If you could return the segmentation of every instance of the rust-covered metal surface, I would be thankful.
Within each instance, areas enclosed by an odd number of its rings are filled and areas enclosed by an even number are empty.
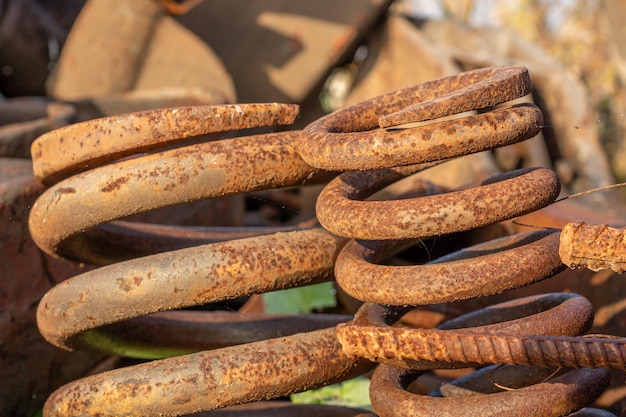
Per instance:
[[[38,311],[38,321],[41,332],[50,342],[58,346],[67,348],[88,344],[90,335],[81,335],[80,333],[112,323],[160,311],[178,309],[260,293],[325,281],[331,279],[335,259],[344,242],[320,228],[236,240],[157,254],[104,267],[67,280],[45,295]]]
[[[624,247],[626,242],[624,229],[612,228],[605,224],[601,225],[589,225],[583,222],[567,223],[561,232],[560,249],[560,255],[564,263],[571,268],[577,268],[584,267],[596,271],[609,269],[622,274],[626,269],[626,264],[624,260]]]
[[[537,134],[543,122],[541,112],[533,106],[515,107],[415,128],[397,129],[384,129],[389,127],[428,120],[492,106],[530,93],[530,83],[526,69],[521,67],[502,68],[497,69],[479,70],[463,75],[450,76],[434,82],[420,84],[383,95],[337,111],[312,123],[304,129],[299,149],[305,162],[320,168],[339,170],[366,170],[414,164],[469,154],[531,138]]]
[[[453,354],[460,352],[459,345],[428,344],[445,356],[442,360],[427,359],[422,348],[403,340],[401,336],[396,339],[398,344],[414,352],[420,352],[418,360],[395,356],[393,346],[386,346],[376,360],[385,363],[377,368],[372,378],[371,393],[372,402],[378,414],[382,416],[429,415],[440,414],[446,416],[456,415],[462,409],[464,415],[497,415],[504,413],[521,416],[536,412],[540,415],[565,415],[584,406],[597,397],[608,384],[608,372],[596,369],[570,370],[555,374],[553,368],[511,367],[484,368],[439,388],[432,396],[418,395],[405,391],[409,385],[428,369],[444,367],[462,367],[465,359],[458,361]],[[592,307],[583,297],[572,294],[554,293],[547,295],[530,297],[495,305],[452,320],[440,326],[442,334],[460,328],[477,338],[497,332],[523,334],[565,334],[576,335],[588,331],[593,314]],[[402,328],[388,327],[405,308],[394,311],[387,308],[365,304],[356,315],[353,328],[360,326],[384,326],[386,330],[402,332]],[[350,326],[343,326],[338,329],[339,339],[348,346],[354,343],[353,337],[362,337],[350,333]],[[364,350],[368,351],[379,343],[392,340],[374,331],[374,339],[362,345]],[[463,346],[469,354],[476,351],[489,352],[477,344],[473,346]],[[503,310],[501,315],[494,315],[494,311]],[[504,352],[500,346],[495,352]],[[432,333],[438,330],[424,330]],[[581,379],[576,384],[570,382]]]
[[[103,416],[134,415],[180,415],[242,403],[279,397],[346,379],[367,369],[358,359],[353,359],[343,354],[333,328],[314,332],[301,333],[289,337],[273,339],[222,349],[197,353],[112,371],[74,382],[52,396],[47,402],[44,411],[47,416],[82,415],[99,414]]]
[[[294,144],[299,132],[286,132],[204,143],[120,161],[101,168],[76,175],[56,184],[45,192],[32,209],[30,219],[31,236],[45,251],[77,260],[84,259],[98,250],[79,232],[112,220],[162,207],[208,198],[214,198],[229,194],[256,191],[276,187],[305,184],[310,180],[314,181],[317,170],[304,163],[296,152]],[[107,259],[98,260],[94,254],[91,263],[106,263]],[[158,198],[150,194],[158,192]],[[250,164],[252,158],[256,163]]]
[[[218,106],[210,105],[152,110],[86,121],[41,136],[31,150],[35,177],[44,184],[55,183],[66,177],[102,163],[135,154],[151,151],[188,138],[205,134],[233,130],[293,123],[298,114],[298,105],[274,104],[241,104]],[[53,153],[57,156],[53,159],[42,157]]]
[[[536,107],[526,104],[494,110],[489,108],[530,92],[528,72],[520,66],[493,67],[435,81],[373,99],[322,118],[302,129],[185,145],[188,130],[170,122],[155,126],[160,142],[182,141],[175,148],[126,158],[130,153],[145,152],[143,144],[120,149],[108,160],[109,151],[92,142],[97,156],[80,155],[90,161],[84,173],[62,166],[39,178],[51,183],[30,211],[30,231],[35,242],[49,254],[103,266],[60,283],[45,295],[38,309],[38,325],[49,342],[66,349],[88,349],[157,360],[101,373],[68,384],[51,395],[44,408],[44,416],[181,415],[280,397],[365,374],[378,362],[370,389],[373,411],[379,415],[458,415],[466,410],[448,387],[430,397],[408,391],[408,385],[426,371],[442,368],[470,368],[482,364],[531,364],[534,370],[517,372],[512,366],[469,374],[476,380],[511,373],[516,390],[494,393],[497,383],[484,384],[467,400],[469,416],[520,412],[521,404],[542,415],[563,416],[592,404],[610,382],[607,368],[625,369],[621,339],[585,336],[593,323],[593,308],[584,297],[560,292],[494,305],[441,324],[438,329],[416,329],[402,319],[414,307],[483,297],[546,280],[565,268],[559,255],[559,232],[553,229],[504,236],[468,246],[459,241],[466,233],[545,207],[557,198],[560,183],[552,171],[540,168],[508,172],[452,191],[419,179],[412,194],[385,201],[365,201],[379,189],[449,158],[530,139],[544,120]],[[159,207],[220,196],[320,183],[325,184],[316,209],[322,229],[313,222],[291,225],[289,230],[251,230],[234,240],[207,244],[208,229],[164,228],[114,221]],[[336,281],[338,290],[363,302],[355,316],[319,314],[269,318],[265,315],[169,311],[324,281]],[[223,130],[292,123],[294,107],[273,105],[203,107],[204,115],[231,112],[239,117],[214,129]],[[135,233],[151,236],[155,245],[146,245],[141,254],[115,249],[115,237]],[[469,111],[480,113],[423,126],[403,126],[414,122]],[[426,259],[415,265],[397,253],[426,247]],[[125,116],[103,119],[77,127],[89,130],[118,120],[133,125]],[[194,229],[187,248],[168,247],[162,240],[181,238]],[[193,122],[195,107],[178,115],[182,127]],[[443,253],[432,243],[453,236]],[[36,164],[44,165],[50,155],[42,151]],[[555,373],[551,367],[586,367]],[[232,338],[216,322],[229,323]],[[236,334],[256,325],[259,333]],[[76,145],[56,142],[56,146],[67,146],[67,156]],[[70,127],[47,137],[61,138]],[[337,175],[325,170],[352,171]],[[461,250],[452,250],[456,237]],[[206,339],[193,334],[206,331]]]
[[[474,187],[458,190],[454,190],[438,195],[407,199],[380,201],[362,201],[371,194],[362,190],[369,188],[375,190],[376,183],[384,183],[385,179],[397,177],[402,174],[391,169],[374,173],[352,172],[342,174],[328,184],[319,196],[316,207],[317,216],[323,226],[337,235],[356,239],[373,240],[389,240],[423,238],[476,228],[522,215],[546,206],[555,200],[560,190],[559,180],[551,170],[539,169],[514,171],[492,177]],[[378,214],[374,217],[357,217],[350,214],[371,210]]]

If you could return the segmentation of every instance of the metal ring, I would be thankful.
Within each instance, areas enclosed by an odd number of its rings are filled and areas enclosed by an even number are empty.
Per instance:
[[[448,302],[496,293],[529,284],[553,275],[563,269],[558,253],[559,235],[553,230],[547,230],[506,237],[468,248],[424,265],[399,267],[395,266],[377,265],[402,244],[397,242],[365,241],[350,241],[339,254],[335,267],[335,277],[341,288],[351,296],[366,302],[395,305],[421,305]]]
[[[312,166],[328,170],[367,170],[414,164],[468,154],[529,139],[539,133],[543,120],[541,112],[534,105],[523,105],[468,117],[415,128],[399,129],[383,129],[398,124],[426,120],[471,110],[481,109],[520,97],[531,92],[528,74],[526,68],[513,66],[483,69],[444,78],[393,92],[332,113],[307,126],[302,133],[299,149],[303,159]]]
[[[248,402],[275,398],[341,381],[361,374],[372,366],[367,362],[349,357],[343,353],[335,335],[335,330],[331,328],[231,347],[175,357],[119,369],[91,376],[69,383],[51,395],[44,406],[44,416],[86,415],[117,416],[126,414],[176,416]]]
[[[475,187],[448,192],[438,195],[390,201],[362,201],[387,184],[404,176],[404,172],[394,169],[370,172],[346,172],[332,180],[322,191],[317,202],[316,211],[319,222],[328,230],[340,236],[365,240],[390,240],[423,238],[472,229],[522,215],[547,206],[557,198],[560,190],[560,183],[554,172],[547,169],[539,168],[513,171],[494,176]],[[366,216],[359,216],[355,213],[372,213]]]
[[[231,194],[306,183],[314,177],[317,170],[304,163],[295,150],[294,144],[299,132],[290,131],[194,145],[133,159],[124,160],[73,176],[55,185],[42,194],[32,208],[29,219],[29,225],[31,236],[38,246],[48,253],[74,260],[106,265],[119,259],[100,252],[97,242],[90,241],[83,233],[90,228],[126,216],[165,206]]]
[[[50,343],[63,348],[93,348],[93,342],[104,343],[108,335],[98,331],[98,327],[160,311],[188,307],[264,292],[325,281],[332,278],[332,270],[336,256],[345,242],[322,229],[276,234],[213,244],[158,254],[100,268],[69,279],[53,288],[42,298],[37,313],[37,321],[41,333]]]
[[[92,168],[107,162],[137,153],[155,150],[191,137],[211,133],[255,127],[292,124],[299,113],[299,106],[275,103],[268,104],[255,104],[214,105],[171,108],[145,111],[91,120],[71,125],[42,135],[33,144],[31,150],[35,179],[48,186],[81,171]],[[54,158],[47,157],[54,154]]]
[[[461,409],[464,416],[504,415],[511,416],[528,416],[529,414],[545,416],[562,416],[588,405],[600,395],[609,385],[609,373],[603,369],[580,369],[571,371],[561,376],[542,383],[500,393],[462,397],[447,397],[441,398],[416,395],[406,391],[408,385],[421,374],[415,371],[381,365],[374,373],[371,386],[371,398],[374,409],[379,416],[384,417],[425,416],[429,415],[446,416],[458,416]]]

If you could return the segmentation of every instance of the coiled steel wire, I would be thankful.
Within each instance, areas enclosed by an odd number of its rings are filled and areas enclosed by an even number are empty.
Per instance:
[[[44,295],[38,310],[38,325],[46,340],[65,349],[92,349],[133,357],[162,359],[85,378],[62,387],[49,398],[44,409],[44,415],[180,415],[247,402],[278,397],[341,380],[363,372],[368,362],[342,354],[332,326],[351,317],[343,315],[278,316],[172,310],[269,291],[331,280],[335,257],[345,241],[318,227],[299,226],[258,229],[198,229],[190,240],[188,228],[175,229],[113,221],[122,217],[174,204],[242,192],[314,183],[318,171],[301,161],[294,144],[299,132],[264,134],[198,144],[145,154],[187,136],[246,127],[290,123],[298,112],[295,106],[272,104],[223,106],[159,110],[90,121],[42,136],[33,146],[35,171],[42,182],[58,181],[38,199],[30,214],[31,237],[48,253],[103,266],[65,281]],[[45,147],[63,147],[57,158]],[[156,241],[156,245],[132,245],[146,240]]]
[[[337,334],[345,353],[381,363],[374,373],[370,392],[373,408],[380,416],[515,415],[568,415],[593,401],[608,385],[608,372],[602,369],[577,369],[545,381],[528,379],[528,387],[492,395],[466,394],[460,398],[432,398],[406,392],[407,386],[426,370],[500,364],[571,368],[624,368],[626,353],[623,342],[604,338],[570,337],[584,334],[591,323],[582,311],[569,312],[550,308],[550,321],[537,321],[525,302],[511,308],[526,318],[504,319],[497,325],[466,325],[430,330],[391,326],[413,307],[495,294],[547,278],[564,269],[559,254],[559,232],[550,230],[514,235],[470,247],[420,266],[385,266],[386,259],[417,241],[468,230],[516,217],[546,206],[555,200],[561,187],[554,173],[542,168],[512,171],[440,195],[391,201],[364,201],[383,187],[423,168],[409,165],[438,161],[528,139],[538,133],[543,120],[540,111],[530,103],[414,128],[407,124],[472,109],[481,109],[530,93],[530,84],[524,67],[483,69],[391,93],[330,114],[306,127],[300,141],[303,158],[317,168],[337,169],[337,160],[350,160],[349,167],[357,172],[343,173],[329,183],[321,193],[316,208],[319,221],[327,230],[351,240],[340,252],[334,269],[338,285],[348,294],[365,302],[353,322],[337,325]],[[453,90],[471,85],[465,93],[466,106],[448,105],[447,95],[460,99]],[[495,316],[506,306],[495,306],[477,316]],[[403,109],[411,99],[419,102],[410,110]],[[580,327],[570,327],[569,319],[575,319]]]
[[[523,67],[498,67],[474,71],[408,88],[335,112],[298,131],[249,136],[184,146],[177,143],[200,134],[294,122],[296,107],[278,104],[214,106],[157,110],[90,121],[48,133],[32,144],[35,177],[50,187],[35,203],[30,214],[31,236],[49,254],[101,266],[57,285],[43,297],[38,310],[38,326],[46,339],[64,349],[88,349],[157,360],[76,380],[53,393],[44,406],[44,416],[181,415],[284,396],[361,375],[380,362],[372,378],[371,395],[374,411],[380,415],[480,415],[497,414],[528,415],[528,406],[539,415],[566,415],[592,402],[609,383],[605,369],[578,369],[552,377],[553,372],[524,367],[502,367],[488,372],[508,381],[523,381],[518,390],[470,397],[451,386],[441,388],[452,398],[427,398],[406,392],[407,385],[427,369],[513,363],[546,366],[619,367],[618,356],[597,360],[595,340],[564,337],[585,334],[592,322],[592,308],[583,297],[557,293],[498,305],[444,324],[438,331],[390,327],[415,306],[471,298],[500,292],[550,277],[564,268],[558,254],[559,234],[553,230],[517,235],[468,248],[421,266],[382,266],[385,259],[421,239],[477,228],[524,214],[550,204],[559,193],[559,181],[550,170],[537,168],[506,173],[463,189],[427,196],[438,188],[422,181],[420,197],[394,201],[364,201],[377,190],[442,160],[525,140],[537,134],[543,121],[540,110],[529,103],[488,112],[482,110],[530,93],[528,73]],[[326,185],[315,207],[321,228],[305,224],[276,228],[244,229],[161,227],[117,220],[160,207],[232,194],[326,181],[326,170],[345,171]],[[257,293],[335,280],[346,293],[364,302],[354,318],[346,315],[252,316],[229,312],[169,311]],[[420,127],[397,127],[404,124],[447,116],[470,110],[481,110],[480,114]],[[560,340],[586,344],[590,355],[560,351]],[[486,378],[484,369],[457,386],[470,387]],[[539,345],[543,363],[525,346],[532,342]],[[359,411],[340,409],[337,415],[353,415]]]

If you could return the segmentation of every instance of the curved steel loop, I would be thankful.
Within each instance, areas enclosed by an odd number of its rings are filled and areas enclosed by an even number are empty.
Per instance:
[[[318,125],[319,121],[313,123],[304,129],[300,140],[299,151],[303,159],[309,164],[321,169],[343,171],[380,169],[428,162],[470,154],[520,142],[538,135],[543,122],[542,113],[537,107],[531,104],[521,104],[513,107],[419,127],[396,129],[380,129],[364,131],[355,128],[353,133],[336,133],[332,130]],[[332,118],[334,113],[325,117]]]
[[[269,235],[213,244],[163,253],[103,267],[66,280],[53,288],[42,298],[37,311],[37,320],[40,332],[51,344],[68,349],[111,345],[109,332],[98,332],[102,326],[160,311],[189,307],[251,294],[316,283],[332,279],[333,264],[344,240],[331,235],[323,229],[308,230]]]
[[[339,254],[335,267],[335,276],[338,284],[346,293],[360,300],[373,303],[391,305],[422,305],[448,302],[497,293],[529,284],[553,275],[564,268],[558,255],[559,234],[552,229],[509,236],[467,248],[423,265],[411,266],[390,266],[378,264],[399,248],[406,246],[406,242],[363,241],[350,241]]]
[[[543,120],[540,109],[528,104],[420,127],[390,130],[385,128],[403,123],[427,120],[491,106],[523,96],[531,92],[527,70],[522,67],[495,67],[444,78],[393,92],[337,111],[312,123],[303,130],[299,146],[299,150],[304,160],[313,166],[329,170],[365,170],[407,165],[454,157],[497,147],[531,138],[539,133]]]
[[[141,152],[151,151],[188,138],[205,134],[256,127],[293,124],[299,113],[299,106],[290,104],[268,103],[270,104],[249,104],[215,105],[183,107],[151,110],[91,120],[71,125],[42,135],[32,144],[31,151],[35,179],[48,186],[81,171],[95,167],[103,163]]]
[[[32,208],[29,219],[30,234],[40,248],[49,253],[69,259],[98,264],[110,263],[119,259],[99,255],[98,244],[85,238],[84,231],[112,220],[166,206],[231,194],[294,185],[301,185],[314,178],[317,170],[304,163],[295,150],[294,142],[299,132],[287,132],[245,137],[223,141],[204,143],[145,156],[138,159],[124,160],[73,176],[55,185],[42,194]]]
[[[344,237],[366,240],[391,240],[429,237],[472,229],[522,215],[549,205],[557,198],[560,190],[560,183],[554,171],[542,168],[517,170],[494,176],[475,187],[448,192],[438,195],[391,201],[361,201],[389,183],[410,172],[406,167],[402,170],[395,169],[367,172],[347,172],[338,176],[325,187],[317,200],[316,211],[320,224],[331,232]],[[367,216],[357,216],[353,213],[372,213]]]
[[[565,416],[591,403],[608,387],[610,380],[609,373],[603,369],[577,369],[545,382],[509,391],[489,394],[458,397],[434,397],[412,394],[405,388],[420,375],[419,371],[410,370],[382,365],[375,370],[370,389],[370,395],[374,410],[381,417],[436,416],[447,417],[458,416],[461,409],[464,416],[491,416],[500,415],[525,417],[529,415],[552,416]]]
[[[522,97],[531,93],[532,88],[528,71],[525,67],[517,65],[482,68],[426,82],[413,87],[409,87],[387,95],[393,97],[388,104],[389,108],[393,106],[405,108],[396,112],[383,115],[379,117],[379,127],[384,128],[408,123],[425,121],[473,110],[482,109],[493,106]]]
[[[363,373],[371,366],[368,362],[344,355],[336,338],[334,329],[326,329],[274,339],[176,357],[118,369],[77,380],[62,387],[50,396],[44,407],[44,415],[50,417],[94,415],[104,416],[146,416],[150,415],[177,416],[248,402],[275,398],[341,381]]]

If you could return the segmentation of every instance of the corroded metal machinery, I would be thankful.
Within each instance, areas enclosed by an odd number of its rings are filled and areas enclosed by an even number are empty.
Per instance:
[[[290,130],[189,144],[183,140],[203,134],[291,124],[298,113],[295,106],[279,104],[241,104],[156,110],[82,122],[43,135],[32,146],[35,177],[48,188],[32,207],[29,226],[34,241],[46,253],[99,267],[58,284],[43,297],[38,310],[38,325],[46,340],[64,349],[89,349],[151,361],[90,376],[62,387],[49,398],[43,411],[46,416],[182,415],[286,396],[373,372],[370,395],[374,412],[382,416],[425,415],[567,415],[590,405],[609,385],[608,368],[625,369],[626,346],[621,338],[585,336],[593,320],[593,307],[584,297],[568,293],[543,294],[498,304],[446,321],[434,329],[416,328],[403,318],[417,307],[497,294],[548,278],[565,269],[559,255],[559,231],[550,229],[489,239],[485,228],[547,206],[556,200],[561,186],[555,173],[542,167],[503,173],[453,191],[416,177],[410,194],[381,201],[375,194],[387,186],[449,159],[518,142],[535,137],[543,124],[541,111],[532,104],[498,106],[532,92],[527,69],[517,66],[485,68],[413,86],[334,112],[297,131]],[[287,226],[249,227],[163,226],[127,221],[125,217],[177,204],[235,194],[324,183],[315,211],[317,219]],[[199,311],[186,308],[282,289],[303,286],[333,280],[343,296],[360,301],[357,313],[285,316],[229,311]],[[396,255],[444,236],[478,230],[483,241],[417,265],[389,261]],[[409,386],[426,371],[447,368],[479,368],[427,396]],[[300,405],[299,413],[354,415],[365,411]],[[586,416],[605,411],[585,409]],[[274,413],[272,402],[262,406]],[[471,111],[458,118],[440,119]]]

